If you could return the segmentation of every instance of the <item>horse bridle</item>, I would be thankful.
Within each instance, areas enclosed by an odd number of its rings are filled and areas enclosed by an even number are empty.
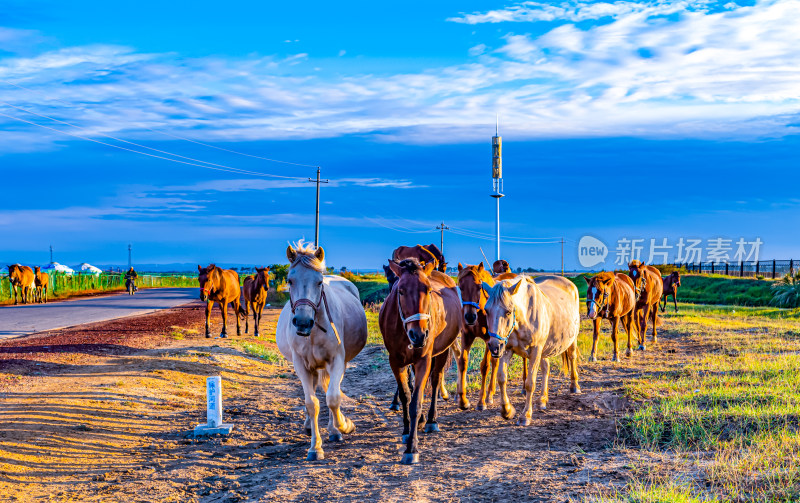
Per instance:
[[[598,307],[598,313],[602,311],[605,307],[606,313],[604,317],[608,317],[609,312],[610,308],[608,300],[609,296],[608,291],[603,291],[603,305]],[[597,303],[593,298],[589,299],[591,300],[587,299],[587,303],[597,305]]]
[[[316,304],[308,298],[302,298],[297,300],[296,302],[291,299],[291,290],[290,293],[290,305],[292,314],[295,314],[296,309],[298,306],[305,305],[309,306],[314,312],[314,320],[317,327],[325,333],[327,333],[327,329],[319,323],[316,319],[317,312],[320,305],[324,305],[328,320],[332,327],[337,340],[337,343],[341,345],[341,340],[330,312],[329,307],[325,293],[324,286],[321,289],[320,300]]]
[[[404,327],[408,323],[414,321],[429,320],[431,319],[430,310],[430,302],[429,305],[429,313],[417,313],[405,318],[403,314],[402,309],[400,302],[400,295],[396,295],[397,299],[398,313],[400,317],[402,323]]]
[[[512,323],[508,331],[508,334],[504,337],[496,333],[487,330],[488,335],[493,338],[500,340],[506,344],[511,334],[515,329],[517,324],[516,321],[516,308],[514,308],[512,312]]]

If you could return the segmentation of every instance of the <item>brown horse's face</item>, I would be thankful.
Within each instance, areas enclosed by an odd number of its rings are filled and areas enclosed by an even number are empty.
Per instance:
[[[608,305],[610,295],[613,281],[601,281],[596,277],[587,280],[588,284],[587,289],[587,316],[591,319],[595,319]]]
[[[268,266],[267,268],[256,268],[256,283],[257,287],[263,288],[265,290],[269,291],[269,272],[270,270]]]
[[[629,275],[633,281],[634,285],[635,297],[637,302],[646,292],[647,286],[647,280],[645,272],[645,265],[642,263],[635,264],[631,263],[629,266]]]
[[[200,287],[200,300],[204,302],[208,301],[211,293],[217,288],[212,277],[212,272],[216,268],[214,264],[212,264],[205,268],[198,265],[198,280]]]
[[[461,294],[462,313],[466,326],[474,326],[478,319],[478,312],[482,309],[486,301],[486,294],[482,287],[480,276],[480,272],[484,270],[482,261],[478,266],[467,266],[464,268],[460,263],[458,264],[459,276],[459,280],[458,284]],[[462,273],[465,269],[467,271]]]
[[[671,275],[673,279],[673,288],[677,288],[677,287],[681,286],[681,281],[680,274],[678,271],[674,271]]]
[[[429,339],[431,304],[430,293],[431,287],[428,277],[434,267],[434,263],[427,263],[424,269],[413,273],[400,269],[396,270],[392,267],[393,271],[400,276],[395,287],[399,309],[399,314],[408,338],[414,348],[418,349],[426,346]]]

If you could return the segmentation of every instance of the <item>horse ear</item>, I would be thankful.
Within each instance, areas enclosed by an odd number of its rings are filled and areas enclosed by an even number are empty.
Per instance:
[[[286,253],[286,255],[290,263],[294,263],[295,260],[297,256],[297,254],[293,247],[290,245],[291,246],[287,246]]]
[[[216,265],[212,263],[208,267],[208,271],[211,271],[215,269],[216,267]]]
[[[430,275],[434,269],[436,265],[435,261],[431,261],[426,263],[424,267],[424,271],[426,275]]]
[[[458,271],[461,272],[463,268],[462,264],[459,261],[458,266]]]
[[[324,259],[325,253],[323,248],[321,247],[319,247],[315,252],[315,256],[319,261],[323,261]]]
[[[201,272],[202,272],[203,269],[201,265],[198,265],[198,271]]]
[[[521,285],[524,281],[525,280],[520,280],[513,286],[510,293],[512,294],[510,295],[516,295],[519,290]]]
[[[482,261],[481,261],[478,266],[478,270],[481,271],[485,270],[484,269],[484,265]]]
[[[270,271],[270,267],[266,267],[265,269],[268,274]]]
[[[585,281],[586,281],[587,285],[590,284],[591,284],[591,280],[588,276],[584,275],[585,276],[582,276]]]
[[[482,286],[482,289],[488,293],[489,292],[492,290],[493,286],[484,281],[481,286]]]
[[[392,272],[399,278],[400,277],[402,272],[402,269],[395,261],[391,260],[389,262],[389,267]]]

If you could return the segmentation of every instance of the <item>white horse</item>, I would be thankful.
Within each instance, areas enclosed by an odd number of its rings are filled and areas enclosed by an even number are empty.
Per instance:
[[[507,368],[513,352],[528,359],[528,375],[524,385],[526,393],[526,405],[517,425],[527,426],[531,423],[537,368],[542,367],[542,394],[539,401],[539,408],[545,409],[548,401],[549,365],[547,358],[562,355],[565,373],[570,373],[572,383],[570,389],[571,393],[579,393],[577,366],[578,351],[577,342],[580,322],[578,289],[572,282],[560,276],[541,276],[533,280],[525,278],[513,284],[508,278],[493,285],[484,282],[483,287],[490,295],[486,304],[488,341],[487,346],[492,356],[500,358],[500,368],[498,374],[502,400],[502,417],[510,420],[515,414],[515,409],[511,404],[506,390]]]
[[[276,342],[283,356],[292,363],[303,387],[307,414],[305,425],[306,430],[311,436],[311,446],[308,452],[308,460],[325,459],[318,424],[319,402],[316,396],[317,385],[321,385],[326,394],[326,401],[330,411],[328,429],[330,441],[342,441],[342,434],[352,433],[355,429],[353,422],[341,413],[340,408],[343,395],[340,387],[347,362],[354,358],[365,346],[367,338],[367,326],[366,317],[355,285],[341,277],[325,275],[324,250],[301,242],[287,248],[286,252],[291,265],[287,277],[290,299],[281,312],[277,325]]]

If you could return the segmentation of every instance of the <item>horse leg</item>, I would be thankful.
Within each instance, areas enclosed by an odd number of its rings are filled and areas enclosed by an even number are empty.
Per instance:
[[[245,321],[245,334],[248,334],[249,330],[249,307],[251,306],[251,302],[246,300],[245,301],[243,305],[243,310]],[[253,311],[254,318],[255,320],[255,308],[253,308],[254,312]],[[255,329],[256,333],[256,338],[257,336],[257,328]],[[238,317],[238,312],[237,315]]]
[[[677,291],[673,292],[673,299],[675,311],[677,314],[678,310],[677,301],[676,297]],[[666,300],[665,303],[666,305]]]
[[[485,410],[487,401],[486,397],[489,392],[489,384],[491,383],[490,366],[492,365],[491,358],[489,351],[485,349],[483,358],[480,364],[481,380],[481,385],[479,397],[479,401],[476,407],[477,410]],[[491,403],[494,390],[492,388],[488,403]]]
[[[657,343],[657,330],[658,316],[658,312],[657,308],[652,310],[651,315],[651,320],[653,328],[652,327],[653,333],[653,344]]]
[[[409,376],[408,367],[398,367],[394,365],[391,365],[397,384],[397,390],[396,395],[401,403],[401,407],[403,412],[403,426],[402,441],[407,442],[410,433],[409,402],[411,395],[411,391],[409,387]]]
[[[579,353],[576,339],[567,350],[567,357],[571,380],[570,392],[574,394],[580,394],[581,392],[578,382],[578,361]]]
[[[344,353],[337,355],[328,366],[328,373],[330,377],[330,383],[326,395],[326,402],[330,412],[329,441],[342,441],[342,434],[349,434],[355,431],[355,425],[351,420],[343,415],[340,408],[342,399],[341,384],[345,370]]]
[[[530,350],[527,362],[528,374],[524,382],[524,386],[526,394],[525,399],[525,406],[522,414],[517,423],[518,426],[529,426],[531,423],[532,411],[533,407],[532,405],[536,382],[537,372],[541,364],[541,356],[542,348],[533,345]]]
[[[527,381],[528,373],[529,369],[528,362],[526,359],[526,357],[522,357],[522,381],[523,385],[520,389],[520,394],[526,394],[525,385],[526,379]]]
[[[324,459],[324,453],[318,425],[319,406],[319,402],[316,396],[316,389],[314,381],[313,372],[306,369],[303,364],[295,366],[295,371],[301,381],[303,388],[307,415],[311,432],[311,446],[308,451],[307,460],[312,461]],[[299,362],[303,361],[296,354],[292,361]]]
[[[612,332],[611,336],[613,347],[613,356],[612,361],[617,362],[619,361],[618,352],[618,346],[617,342],[618,330],[620,320],[620,316],[615,316],[612,320]]]
[[[457,361],[458,372],[457,389],[457,394],[459,398],[459,407],[463,410],[468,409],[470,406],[466,391],[467,385],[467,373],[470,349],[475,339],[475,335],[470,331],[462,333],[462,344],[461,353]]]
[[[228,302],[223,300],[219,302],[221,310],[222,318],[222,329],[220,337],[225,339],[227,336],[227,328],[228,306]]]
[[[409,431],[407,439],[406,448],[401,461],[402,464],[416,464],[419,462],[418,443],[418,427],[421,415],[422,397],[431,368],[432,362],[432,356],[428,354],[414,364],[415,382],[414,392],[413,390],[409,409],[410,420]],[[435,394],[432,398],[435,402]],[[435,393],[435,387],[432,391]]]
[[[637,311],[636,321],[638,330],[639,346],[639,350],[646,350],[645,341],[647,318],[649,314],[649,305],[645,305]]]
[[[443,380],[444,372],[448,359],[448,355],[446,352],[433,358],[433,367],[430,378],[432,380],[431,384],[432,388],[437,387],[439,382]],[[427,433],[436,433],[440,432],[437,420],[437,401],[432,399],[424,432]]]
[[[449,393],[445,386],[445,381],[443,377],[440,381],[438,388],[439,392],[439,395],[444,401],[448,401],[450,398]],[[448,350],[456,361],[460,358],[454,346],[451,346]]]
[[[668,298],[668,294],[664,294],[663,298],[661,299],[660,300],[658,306],[659,307],[661,308],[661,312],[665,312],[667,302]]]
[[[550,365],[548,358],[541,358],[540,369],[542,373],[542,393],[539,400],[539,410],[546,410],[549,397],[549,387]]]
[[[205,337],[210,339],[210,314],[213,307],[213,301],[208,301],[206,305],[205,314]]]
[[[599,337],[600,325],[600,318],[596,318],[593,320],[593,341],[591,353],[589,359],[590,362],[597,362],[596,353],[597,345]]]
[[[632,344],[633,331],[634,327],[633,320],[633,315],[630,311],[624,318],[624,327],[626,331],[627,335],[627,344],[626,357],[631,357],[633,353]]]
[[[233,302],[235,317],[236,322],[237,336],[241,336],[241,329],[239,312],[240,306],[240,300],[238,296]]]
[[[499,359],[498,382],[500,388],[501,402],[501,416],[505,419],[511,419],[516,413],[515,409],[511,403],[507,393],[507,371],[509,362],[512,355],[511,351],[506,351],[504,355]]]
[[[43,290],[44,298],[44,303],[47,303],[47,294],[48,288],[46,285]]]
[[[259,327],[261,318],[263,312],[264,304],[260,304],[255,306],[254,307],[254,333],[256,338],[260,337],[259,336]]]

